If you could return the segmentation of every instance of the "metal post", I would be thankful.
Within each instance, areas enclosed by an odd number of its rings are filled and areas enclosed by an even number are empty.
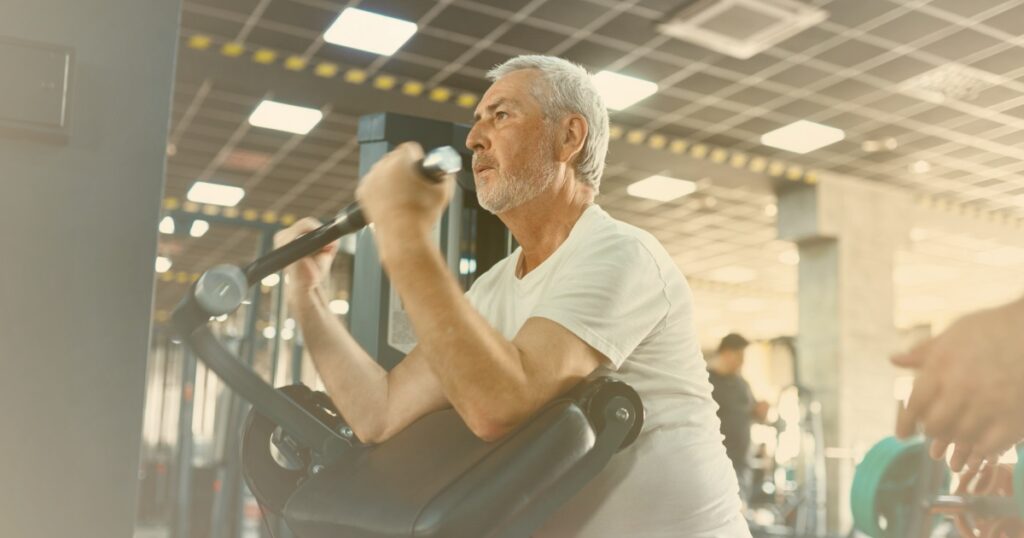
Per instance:
[[[182,375],[178,427],[178,454],[176,470],[176,502],[173,511],[172,530],[171,537],[176,538],[188,538],[191,533],[191,512],[193,441],[192,429],[194,402],[193,398],[196,375],[196,362],[190,351],[182,345]]]

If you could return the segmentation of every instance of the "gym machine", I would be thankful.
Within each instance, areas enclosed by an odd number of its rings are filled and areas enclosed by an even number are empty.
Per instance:
[[[617,451],[633,442],[643,426],[643,406],[636,392],[626,384],[603,377],[584,383],[549,404],[520,429],[499,441],[487,444],[474,436],[453,409],[443,410],[424,417],[385,443],[373,446],[359,442],[326,395],[295,384],[275,391],[220,342],[208,325],[213,318],[236,311],[251,286],[344,235],[358,231],[366,224],[358,204],[352,204],[322,227],[243,266],[221,265],[208,270],[193,284],[172,315],[172,324],[180,339],[235,392],[253,405],[243,427],[241,464],[246,483],[264,509],[281,517],[298,538],[352,537],[449,536],[527,537],[603,468]],[[464,157],[448,146],[429,151],[419,166],[425,180],[435,181],[460,169]],[[392,335],[376,333],[378,347],[363,345],[380,359],[384,343],[401,352]],[[389,294],[386,284],[354,289]]]

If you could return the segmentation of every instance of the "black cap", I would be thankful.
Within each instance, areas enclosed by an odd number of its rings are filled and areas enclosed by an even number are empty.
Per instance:
[[[719,346],[719,351],[727,350],[731,349],[736,350],[743,350],[749,345],[749,341],[741,335],[737,333],[731,333],[723,337]]]

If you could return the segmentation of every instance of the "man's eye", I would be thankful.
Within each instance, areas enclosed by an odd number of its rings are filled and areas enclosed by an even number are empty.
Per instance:
[[[504,119],[508,117],[508,113],[504,111],[499,111],[495,113],[495,118],[501,120],[499,119]]]

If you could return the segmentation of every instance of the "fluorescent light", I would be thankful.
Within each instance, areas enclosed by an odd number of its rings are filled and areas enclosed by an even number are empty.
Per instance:
[[[322,120],[323,114],[320,110],[292,105],[264,99],[257,107],[248,119],[249,123],[254,126],[283,131],[295,134],[305,135]]]
[[[280,278],[278,274],[274,272],[274,274],[269,275],[262,279],[261,282],[262,285],[268,287],[274,287],[280,282]]]
[[[263,336],[267,339],[273,339],[276,335],[276,331],[275,327],[271,326],[266,326],[262,332]]]
[[[387,56],[393,54],[416,32],[418,27],[415,23],[355,8],[346,8],[324,34],[323,39],[329,43]]]
[[[923,174],[929,172],[931,169],[931,165],[926,161],[922,160],[918,160],[912,164],[909,168],[911,172],[919,174]]]
[[[155,269],[157,273],[164,273],[168,271],[171,267],[172,263],[170,259],[162,256],[157,256],[155,263]]]
[[[210,226],[208,222],[204,220],[200,219],[195,219],[192,224],[189,232],[191,237],[202,237],[208,231]]]
[[[338,315],[344,315],[348,313],[350,306],[347,300],[340,299],[336,299],[329,302],[329,309],[334,313]]]
[[[294,336],[294,329],[289,328],[284,326],[281,331],[281,339],[285,341],[291,340]]]
[[[291,318],[287,318],[284,323],[284,327],[286,328],[293,329],[297,326],[295,320]]]
[[[719,282],[731,284],[738,284],[748,282],[754,280],[757,275],[756,271],[747,267],[735,266],[728,266],[714,270],[709,276],[711,279]]]
[[[609,71],[602,71],[591,77],[607,107],[612,110],[622,110],[657,92],[658,88],[657,83]]]
[[[173,234],[175,231],[175,224],[174,219],[170,216],[166,216],[159,222],[159,229],[160,233],[167,234]]]
[[[239,187],[197,180],[188,191],[187,198],[192,202],[232,207],[236,206],[245,195],[245,190]]]
[[[845,133],[840,129],[805,120],[800,120],[765,134],[761,138],[761,144],[772,147],[800,154],[804,154],[809,152],[835,143],[844,139]]]
[[[229,314],[223,314],[221,315],[216,317],[215,320],[221,322],[223,322],[227,320],[229,316],[227,315]]]
[[[695,182],[661,175],[654,175],[634,183],[627,187],[627,193],[632,196],[651,199],[661,201],[669,201],[694,192],[696,191],[697,187]]]

